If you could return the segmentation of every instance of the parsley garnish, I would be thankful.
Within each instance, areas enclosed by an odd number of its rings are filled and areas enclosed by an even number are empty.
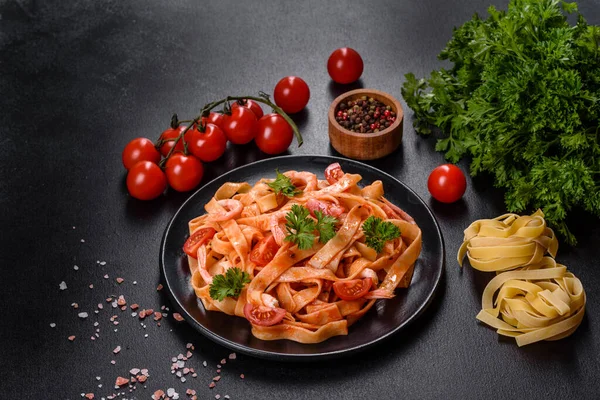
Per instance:
[[[473,176],[483,174],[493,176],[494,186],[505,189],[504,201],[509,212],[519,213],[541,207],[549,224],[553,225],[569,244],[575,244],[575,238],[566,225],[567,213],[572,209],[583,209],[598,216],[600,212],[600,145],[598,139],[600,112],[600,67],[599,60],[600,26],[589,25],[580,14],[573,26],[566,14],[578,11],[577,4],[557,1],[510,0],[507,12],[489,7],[487,19],[476,16],[453,31],[451,39],[438,57],[442,60],[448,60],[451,66],[432,72],[430,77],[419,79],[408,73],[401,92],[407,104],[414,111],[415,130],[421,134],[444,132],[434,147],[453,163],[464,157],[471,159],[470,172]]]
[[[386,242],[400,237],[400,230],[397,226],[390,222],[385,222],[381,219],[370,215],[361,226],[366,238],[366,245],[374,249],[379,253],[383,250],[383,247]]]
[[[236,267],[227,270],[225,274],[216,275],[213,277],[213,281],[210,285],[209,290],[210,297],[216,300],[221,301],[228,297],[238,297],[245,284],[251,282],[249,274]]]
[[[334,237],[336,233],[335,230],[335,225],[338,221],[335,217],[331,216],[320,211],[315,211],[314,213],[317,219],[316,228],[319,232],[320,237],[319,239],[321,243],[327,243],[330,239]]]
[[[273,182],[266,184],[273,189],[276,194],[282,193],[284,195],[288,197],[293,197],[298,194],[302,194],[302,191],[296,188],[292,183],[290,178],[282,174],[276,169],[276,178]]]
[[[284,240],[297,244],[299,249],[304,250],[309,249],[313,246],[315,238],[314,230],[318,231],[319,235],[319,242],[325,243],[335,236],[335,225],[338,221],[336,218],[315,210],[316,222],[309,216],[309,210],[305,207],[294,204],[291,209],[286,215],[286,229],[288,234]]]
[[[291,211],[286,214],[286,230],[289,234],[285,237],[285,241],[289,241],[298,245],[298,248],[302,250],[310,249],[313,245],[315,237],[314,232],[316,228],[315,221],[309,217],[309,210],[302,206],[295,204],[291,206]]]

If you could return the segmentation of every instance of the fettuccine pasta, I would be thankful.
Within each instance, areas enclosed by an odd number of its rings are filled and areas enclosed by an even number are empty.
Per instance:
[[[515,338],[518,347],[544,340],[559,340],[572,334],[581,323],[585,312],[586,295],[580,280],[565,267],[554,260],[558,247],[558,243],[551,229],[547,227],[542,212],[539,210],[531,216],[520,216],[513,214],[506,214],[491,220],[477,220],[465,230],[465,238],[457,256],[460,266],[466,254],[472,266],[480,271],[497,271],[497,276],[490,281],[484,290],[482,298],[482,309],[475,318],[496,329],[498,334]],[[553,257],[543,256],[546,252]]]
[[[190,236],[200,231],[207,237],[198,248],[195,257],[188,253],[191,275],[191,285],[206,309],[246,318],[251,322],[253,335],[262,340],[286,339],[302,343],[318,343],[334,336],[348,334],[348,327],[364,316],[378,299],[388,299],[394,296],[395,289],[409,287],[415,264],[421,250],[421,231],[413,219],[402,210],[385,199],[382,181],[376,181],[365,187],[358,186],[362,176],[343,172],[337,163],[327,168],[325,181],[308,172],[287,171],[283,173],[298,191],[295,195],[287,197],[270,187],[274,179],[262,179],[253,186],[247,183],[224,183],[205,206],[206,213],[189,221]],[[286,225],[286,217],[295,205],[304,207],[310,211],[310,218],[314,219],[317,211],[336,218],[335,235],[323,244],[317,232],[311,248],[302,248],[288,239],[289,229]],[[379,253],[366,244],[363,222],[372,215],[399,228],[401,237],[386,242]],[[211,296],[211,283],[234,267],[248,274],[250,279],[237,296],[228,296],[219,301]],[[338,287],[342,288],[345,283],[350,287],[345,297],[350,296],[359,288],[369,288],[355,298],[343,299],[338,294]]]

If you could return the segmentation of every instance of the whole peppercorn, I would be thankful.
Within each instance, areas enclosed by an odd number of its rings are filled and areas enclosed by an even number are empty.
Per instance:
[[[354,132],[365,133],[369,133],[378,132],[391,126],[395,119],[395,115],[390,106],[383,103],[371,97],[363,96],[355,100],[348,100],[340,103],[334,114],[337,122],[344,128]]]

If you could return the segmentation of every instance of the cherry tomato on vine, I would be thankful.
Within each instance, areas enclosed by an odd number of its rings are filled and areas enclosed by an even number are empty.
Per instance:
[[[222,128],[223,116],[223,114],[221,113],[214,112],[210,112],[208,117],[204,117],[200,120],[204,124],[211,123],[221,128]]]
[[[174,151],[183,151],[184,149],[182,140],[179,140],[176,145],[174,144],[174,140],[178,137],[180,133],[184,131],[187,127],[185,125],[181,125],[176,128],[171,127],[166,130],[160,135],[159,140],[166,140],[160,147],[160,152],[165,158],[172,147],[176,146]]]
[[[310,96],[310,91],[306,82],[301,78],[294,76],[288,76],[280,80],[275,87],[274,92],[274,100],[277,106],[279,106],[285,113],[292,114],[301,111],[308,103]]]
[[[189,191],[198,186],[202,179],[204,171],[204,169],[201,161],[194,156],[178,153],[170,156],[165,165],[165,172],[169,185],[174,189],[181,192]]]
[[[268,235],[259,241],[253,248],[250,254],[249,259],[257,265],[260,266],[265,266],[272,260],[279,249],[279,245],[277,244],[273,235]]]
[[[428,189],[431,195],[437,200],[444,203],[452,203],[460,199],[466,191],[466,179],[464,174],[460,168],[452,164],[444,164],[435,168],[430,174],[428,180]]]
[[[185,138],[189,151],[203,162],[211,162],[221,157],[226,150],[227,138],[223,132],[218,126],[211,123],[206,124],[204,132],[202,132],[195,128],[186,133]]]
[[[342,84],[348,84],[354,82],[359,79],[363,71],[364,66],[363,61],[359,53],[352,48],[344,47],[345,48],[340,48],[333,51],[328,60],[327,67],[328,72],[333,81]]]
[[[194,258],[197,258],[197,253],[199,247],[207,242],[212,239],[216,232],[215,228],[209,227],[198,229],[188,238],[184,244],[183,249],[186,254]]]
[[[160,163],[161,155],[155,147],[153,142],[149,139],[145,138],[136,138],[129,142],[125,147],[122,154],[122,160],[124,167],[128,170],[140,161],[150,161],[157,164]]]
[[[164,172],[160,168],[158,165],[150,161],[140,161],[130,168],[127,177],[126,182],[128,190],[131,196],[140,200],[151,200],[161,195],[167,187],[167,179]]]
[[[231,109],[233,109],[239,107],[245,107],[249,109],[255,114],[257,119],[260,119],[264,114],[263,110],[259,103],[253,100],[247,99],[243,99],[245,100],[240,100],[235,102],[231,104]]]
[[[372,278],[365,278],[363,279],[357,279],[340,281],[336,281],[333,285],[334,292],[343,300],[354,300],[363,297],[369,290],[372,284]]]
[[[274,113],[263,116],[263,117],[258,120],[257,129],[257,134],[255,138],[256,145],[263,152],[272,155],[279,154],[285,151],[289,146],[293,140],[293,131],[290,125],[281,115]]]
[[[256,116],[250,109],[243,107],[238,107],[231,110],[231,115],[225,114],[223,117],[223,123],[222,127],[223,131],[229,140],[230,141],[235,144],[245,144],[250,142],[256,136],[257,122]]]
[[[254,306],[251,304],[246,304],[244,307],[244,314],[247,320],[251,322],[252,324],[262,326],[269,326],[274,325],[282,321],[285,315],[285,309],[276,307],[272,308],[264,306]]]

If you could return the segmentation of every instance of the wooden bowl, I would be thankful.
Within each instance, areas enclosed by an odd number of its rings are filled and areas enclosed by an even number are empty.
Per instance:
[[[336,151],[349,158],[360,160],[371,160],[383,157],[391,153],[396,150],[402,141],[403,129],[403,110],[401,105],[398,100],[386,93],[372,89],[357,89],[345,93],[336,98],[332,103],[328,113],[330,142]],[[390,106],[392,110],[396,113],[396,120],[388,128],[376,133],[359,133],[353,132],[341,126],[335,119],[335,113],[339,104],[344,101],[355,100],[363,96],[371,97]]]

